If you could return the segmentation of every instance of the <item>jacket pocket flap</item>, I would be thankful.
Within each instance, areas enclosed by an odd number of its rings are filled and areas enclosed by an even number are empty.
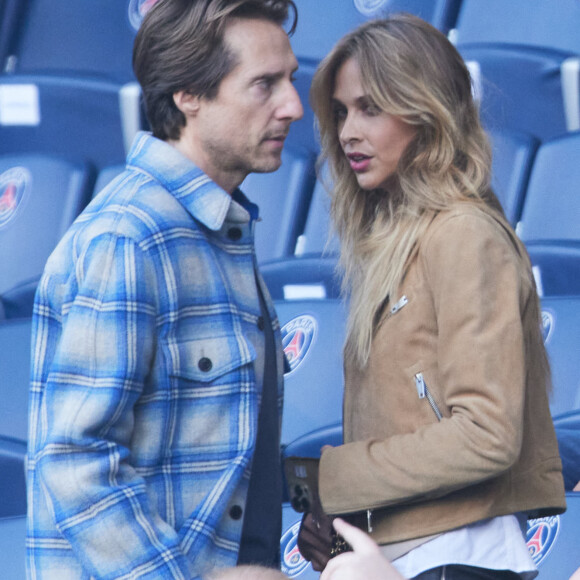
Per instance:
[[[255,349],[242,338],[231,336],[211,337],[201,339],[181,341],[167,347],[170,353],[170,375],[194,381],[205,382],[210,382],[235,369],[254,361],[256,357]]]

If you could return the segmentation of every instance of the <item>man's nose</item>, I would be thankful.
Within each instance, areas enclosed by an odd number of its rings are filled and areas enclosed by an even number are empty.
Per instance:
[[[295,121],[300,119],[303,117],[304,111],[300,98],[296,89],[292,83],[289,83],[286,91],[283,97],[283,101],[278,111],[279,117]]]

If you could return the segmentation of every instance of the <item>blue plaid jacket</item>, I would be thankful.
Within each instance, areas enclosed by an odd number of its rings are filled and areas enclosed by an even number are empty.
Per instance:
[[[258,324],[260,309],[254,272],[253,230],[257,209],[238,192],[233,198],[169,145],[143,133],[138,135],[130,152],[126,171],[100,193],[80,216],[49,259],[36,296],[33,326],[33,345],[28,464],[27,572],[30,579],[40,580],[164,578],[192,580],[211,567],[236,563],[257,424],[259,399],[252,362],[257,355],[246,335]],[[282,353],[278,321],[262,281],[276,335],[280,414],[282,399]]]

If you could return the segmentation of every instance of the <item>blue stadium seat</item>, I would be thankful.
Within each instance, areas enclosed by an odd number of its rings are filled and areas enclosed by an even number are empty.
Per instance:
[[[580,493],[576,492],[566,493],[567,511],[561,515],[528,521],[527,540],[528,548],[539,571],[538,580],[568,579],[576,569],[580,568],[580,553],[578,541],[580,537]]]
[[[20,20],[21,14],[23,11],[24,3],[19,0],[0,0],[0,72],[5,70],[8,57],[12,50],[14,41]]]
[[[281,571],[290,578],[300,578],[300,580],[319,580],[320,573],[314,571],[310,563],[301,556],[297,546],[297,541],[302,515],[293,510],[290,503],[283,503],[282,508],[282,533],[280,545],[281,563]]]
[[[138,23],[139,10],[152,3],[134,0],[88,0],[72,3],[65,0],[28,0],[3,74],[0,78],[0,153],[35,152],[84,157],[99,168],[124,161],[127,148],[137,131],[145,125],[140,99],[140,90],[132,71],[132,46]]]
[[[525,193],[534,157],[539,144],[538,140],[529,134],[516,131],[498,130],[489,132],[493,153],[492,178],[492,185],[510,223],[515,227],[520,217],[524,201]]]
[[[544,338],[550,361],[552,373],[553,390],[550,401],[551,412],[554,417],[570,411],[580,409],[580,358],[579,354],[580,336],[580,296],[568,296],[566,297],[543,297],[542,302],[542,318]]]
[[[282,340],[289,367],[285,375],[285,395],[282,431],[282,444],[286,445],[305,434],[342,421],[342,395],[343,387],[342,364],[342,351],[345,321],[345,306],[339,296],[339,289],[334,273],[334,262],[330,260],[294,258],[264,265],[261,271],[275,304],[282,329]]]
[[[11,439],[21,441],[27,441],[28,407],[28,399],[31,359],[31,318],[23,318],[0,321],[0,439]]]
[[[59,76],[101,77],[124,84],[134,79],[132,68],[132,54],[133,42],[139,22],[139,7],[144,8],[153,2],[129,0],[84,0],[80,3],[67,0],[29,0],[20,3],[24,6],[24,16],[16,33],[9,70],[21,74],[46,74]]]
[[[339,251],[339,242],[338,237],[332,232],[332,225],[330,217],[330,197],[327,187],[331,187],[330,179],[327,170],[323,169],[315,186],[303,233],[300,237],[296,247],[295,253],[297,256],[320,255],[337,255]]]
[[[85,159],[99,168],[125,161],[127,149],[135,134],[142,126],[139,98],[140,91],[137,84],[120,85],[107,80],[41,75],[5,75],[0,78],[0,101],[4,103],[0,125],[0,154],[25,153],[44,153]]]
[[[557,435],[560,454],[562,460],[565,489],[571,492],[580,481],[580,410],[575,410],[570,412],[565,413],[554,418],[554,425]]]
[[[579,128],[577,97],[572,89],[571,97],[563,98],[569,94],[563,90],[570,84],[577,87],[578,71],[569,63],[579,61],[570,53],[547,49],[509,45],[478,44],[474,45],[458,44],[457,48],[468,65],[473,79],[475,96],[480,100],[481,119],[488,129],[506,128],[530,133],[542,140],[547,140]]]
[[[6,317],[23,316],[31,313],[31,293],[44,268],[45,262],[57,243],[89,199],[91,191],[91,173],[86,165],[54,157],[35,155],[0,156],[0,269],[2,273],[0,280],[0,300]]]
[[[26,516],[0,518],[0,553],[2,556],[2,574],[6,579],[15,580],[25,580],[26,576],[25,571],[25,548],[26,526]]]
[[[297,239],[303,229],[315,179],[313,156],[305,157],[287,148],[282,152],[282,166],[274,173],[249,174],[240,187],[251,201],[259,205],[261,221],[256,224],[255,234],[256,254],[259,261],[264,262],[293,255]]]
[[[580,132],[576,132],[540,145],[536,155],[530,177],[521,218],[517,230],[519,235],[526,245],[536,269],[539,289],[544,296],[580,294],[580,230],[578,224],[580,213],[580,198],[578,191],[580,180]]]
[[[532,46],[553,49],[580,54],[580,4],[575,0],[560,0],[556,3],[551,0],[476,0],[462,0],[454,33],[457,44],[478,43],[497,43]]]
[[[429,2],[422,0],[333,0],[331,7],[329,2],[306,0],[296,0],[299,14],[299,25],[291,40],[294,50],[299,58],[309,58],[318,60],[324,57],[342,36],[366,20],[395,12],[407,12],[414,13],[446,33],[455,23],[461,0],[433,0]]]
[[[2,518],[23,515],[26,513],[26,489],[25,478],[24,459],[26,452],[26,442],[22,441],[16,441],[0,436],[0,519]]]

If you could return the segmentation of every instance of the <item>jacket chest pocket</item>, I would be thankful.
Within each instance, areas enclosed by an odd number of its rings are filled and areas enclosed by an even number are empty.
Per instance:
[[[199,339],[181,340],[181,341],[166,345],[170,376],[195,382],[205,384],[213,382],[243,366],[252,363],[256,357],[255,349],[242,337],[232,336],[210,337]]]

